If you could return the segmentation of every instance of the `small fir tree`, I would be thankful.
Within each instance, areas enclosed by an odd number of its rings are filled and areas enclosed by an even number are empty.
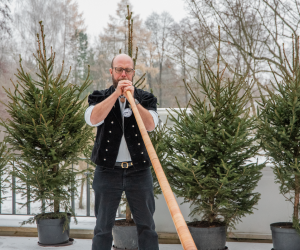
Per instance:
[[[87,126],[84,119],[84,113],[86,108],[85,99],[80,100],[80,96],[91,83],[88,79],[80,86],[68,83],[71,68],[67,77],[63,79],[63,64],[60,73],[55,76],[54,67],[55,54],[52,50],[48,58],[45,43],[44,27],[40,21],[41,37],[37,34],[38,51],[35,57],[38,68],[35,80],[30,73],[25,73],[20,58],[20,68],[17,75],[17,84],[13,83],[15,88],[14,92],[5,89],[10,101],[6,104],[7,110],[11,117],[8,121],[1,120],[0,124],[7,129],[7,141],[17,154],[15,159],[14,175],[20,180],[16,187],[25,199],[29,191],[26,187],[30,186],[30,199],[23,206],[31,202],[41,202],[40,209],[42,213],[32,218],[29,223],[39,218],[67,218],[67,213],[73,213],[70,206],[71,192],[76,192],[76,186],[71,184],[75,179],[76,171],[72,171],[71,164],[77,162],[81,153],[87,151],[88,141],[92,139],[92,129]],[[53,213],[44,213],[47,208]]]
[[[219,42],[216,73],[204,60],[204,68],[201,72],[200,81],[197,81],[205,97],[203,101],[195,93],[192,87],[185,83],[191,97],[190,106],[190,113],[187,109],[173,110],[176,115],[170,114],[170,119],[175,125],[169,129],[170,136],[166,138],[165,143],[169,146],[167,176],[174,191],[179,197],[183,197],[185,202],[190,203],[192,208],[190,216],[199,215],[202,221],[191,224],[196,226],[200,224],[205,226],[224,225],[231,227],[243,216],[252,213],[253,207],[259,200],[260,194],[253,191],[262,175],[261,170],[264,165],[250,162],[250,158],[254,157],[259,149],[255,142],[256,138],[253,131],[255,127],[255,118],[250,116],[250,110],[246,106],[248,100],[247,96],[251,89],[246,85],[244,80],[235,75],[230,79],[225,78],[225,67],[221,72],[219,68],[220,44]]]
[[[293,226],[300,235],[299,216],[300,177],[300,86],[299,36],[293,44],[292,59],[290,63],[284,49],[281,51],[284,55],[285,59],[279,67],[279,72],[273,71],[275,82],[270,82],[273,89],[264,88],[267,92],[267,98],[262,92],[260,87],[261,104],[259,103],[258,115],[259,119],[259,128],[258,133],[263,148],[269,160],[272,164],[275,177],[275,182],[280,185],[280,193],[289,201],[293,203]],[[281,81],[277,80],[278,76],[282,77]]]

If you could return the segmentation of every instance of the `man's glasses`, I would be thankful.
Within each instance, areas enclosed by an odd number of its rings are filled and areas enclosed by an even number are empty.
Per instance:
[[[120,74],[121,73],[125,70],[125,73],[129,75],[133,74],[134,70],[130,68],[125,68],[125,69],[121,67],[114,67],[114,68],[116,72],[116,73]]]

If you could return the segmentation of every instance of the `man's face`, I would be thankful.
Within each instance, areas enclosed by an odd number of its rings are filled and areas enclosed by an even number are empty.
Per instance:
[[[125,70],[122,71],[122,73],[117,73],[115,69],[115,67],[122,67],[123,69],[128,68],[132,69],[133,68],[133,64],[131,58],[125,55],[120,55],[116,57],[113,62],[113,68],[109,70],[112,76],[113,86],[116,88],[118,84],[119,81],[123,80],[127,80],[132,81],[134,74],[126,74]]]

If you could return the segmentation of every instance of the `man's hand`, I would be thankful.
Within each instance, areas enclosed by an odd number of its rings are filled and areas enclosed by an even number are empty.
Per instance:
[[[147,131],[151,131],[155,129],[155,124],[152,116],[148,110],[146,109],[141,105],[137,105],[137,108],[139,112],[144,123],[145,127]],[[133,86],[131,81],[127,80],[122,80],[118,82],[118,87],[123,90],[122,94],[128,99],[127,94],[127,90],[128,92],[129,90],[134,98],[134,86]]]
[[[134,95],[134,86],[133,86],[131,81],[127,80],[122,80],[118,82],[118,84],[117,88],[118,88],[120,84],[120,89],[121,87],[122,91],[121,95],[124,95],[128,100],[127,95],[127,91],[130,91],[133,97]]]
[[[123,95],[123,88],[129,84],[124,82],[127,80],[122,80],[120,81],[119,81],[117,86],[115,90],[115,91],[118,96]]]
[[[132,95],[134,91],[134,87],[132,86],[132,82],[128,80],[121,80],[122,81],[119,81],[116,90],[115,88],[115,92],[107,98],[95,106],[91,114],[90,120],[92,124],[96,124],[104,120],[107,116],[109,112],[110,112],[116,101],[120,95],[124,95],[124,89],[132,91]]]

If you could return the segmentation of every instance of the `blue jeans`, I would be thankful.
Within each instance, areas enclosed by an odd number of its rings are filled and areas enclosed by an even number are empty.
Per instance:
[[[153,216],[155,210],[155,206],[153,190],[153,181],[150,168],[139,170],[133,167],[126,169],[121,169],[117,168],[113,169],[97,166],[95,170],[93,185],[95,196],[95,207],[96,225],[94,231],[92,250],[111,250],[112,242],[112,228],[114,224],[116,214],[121,198],[122,193],[124,190],[135,222],[137,226],[138,238],[138,244],[139,250],[158,250],[158,236],[155,230],[155,226]]]

